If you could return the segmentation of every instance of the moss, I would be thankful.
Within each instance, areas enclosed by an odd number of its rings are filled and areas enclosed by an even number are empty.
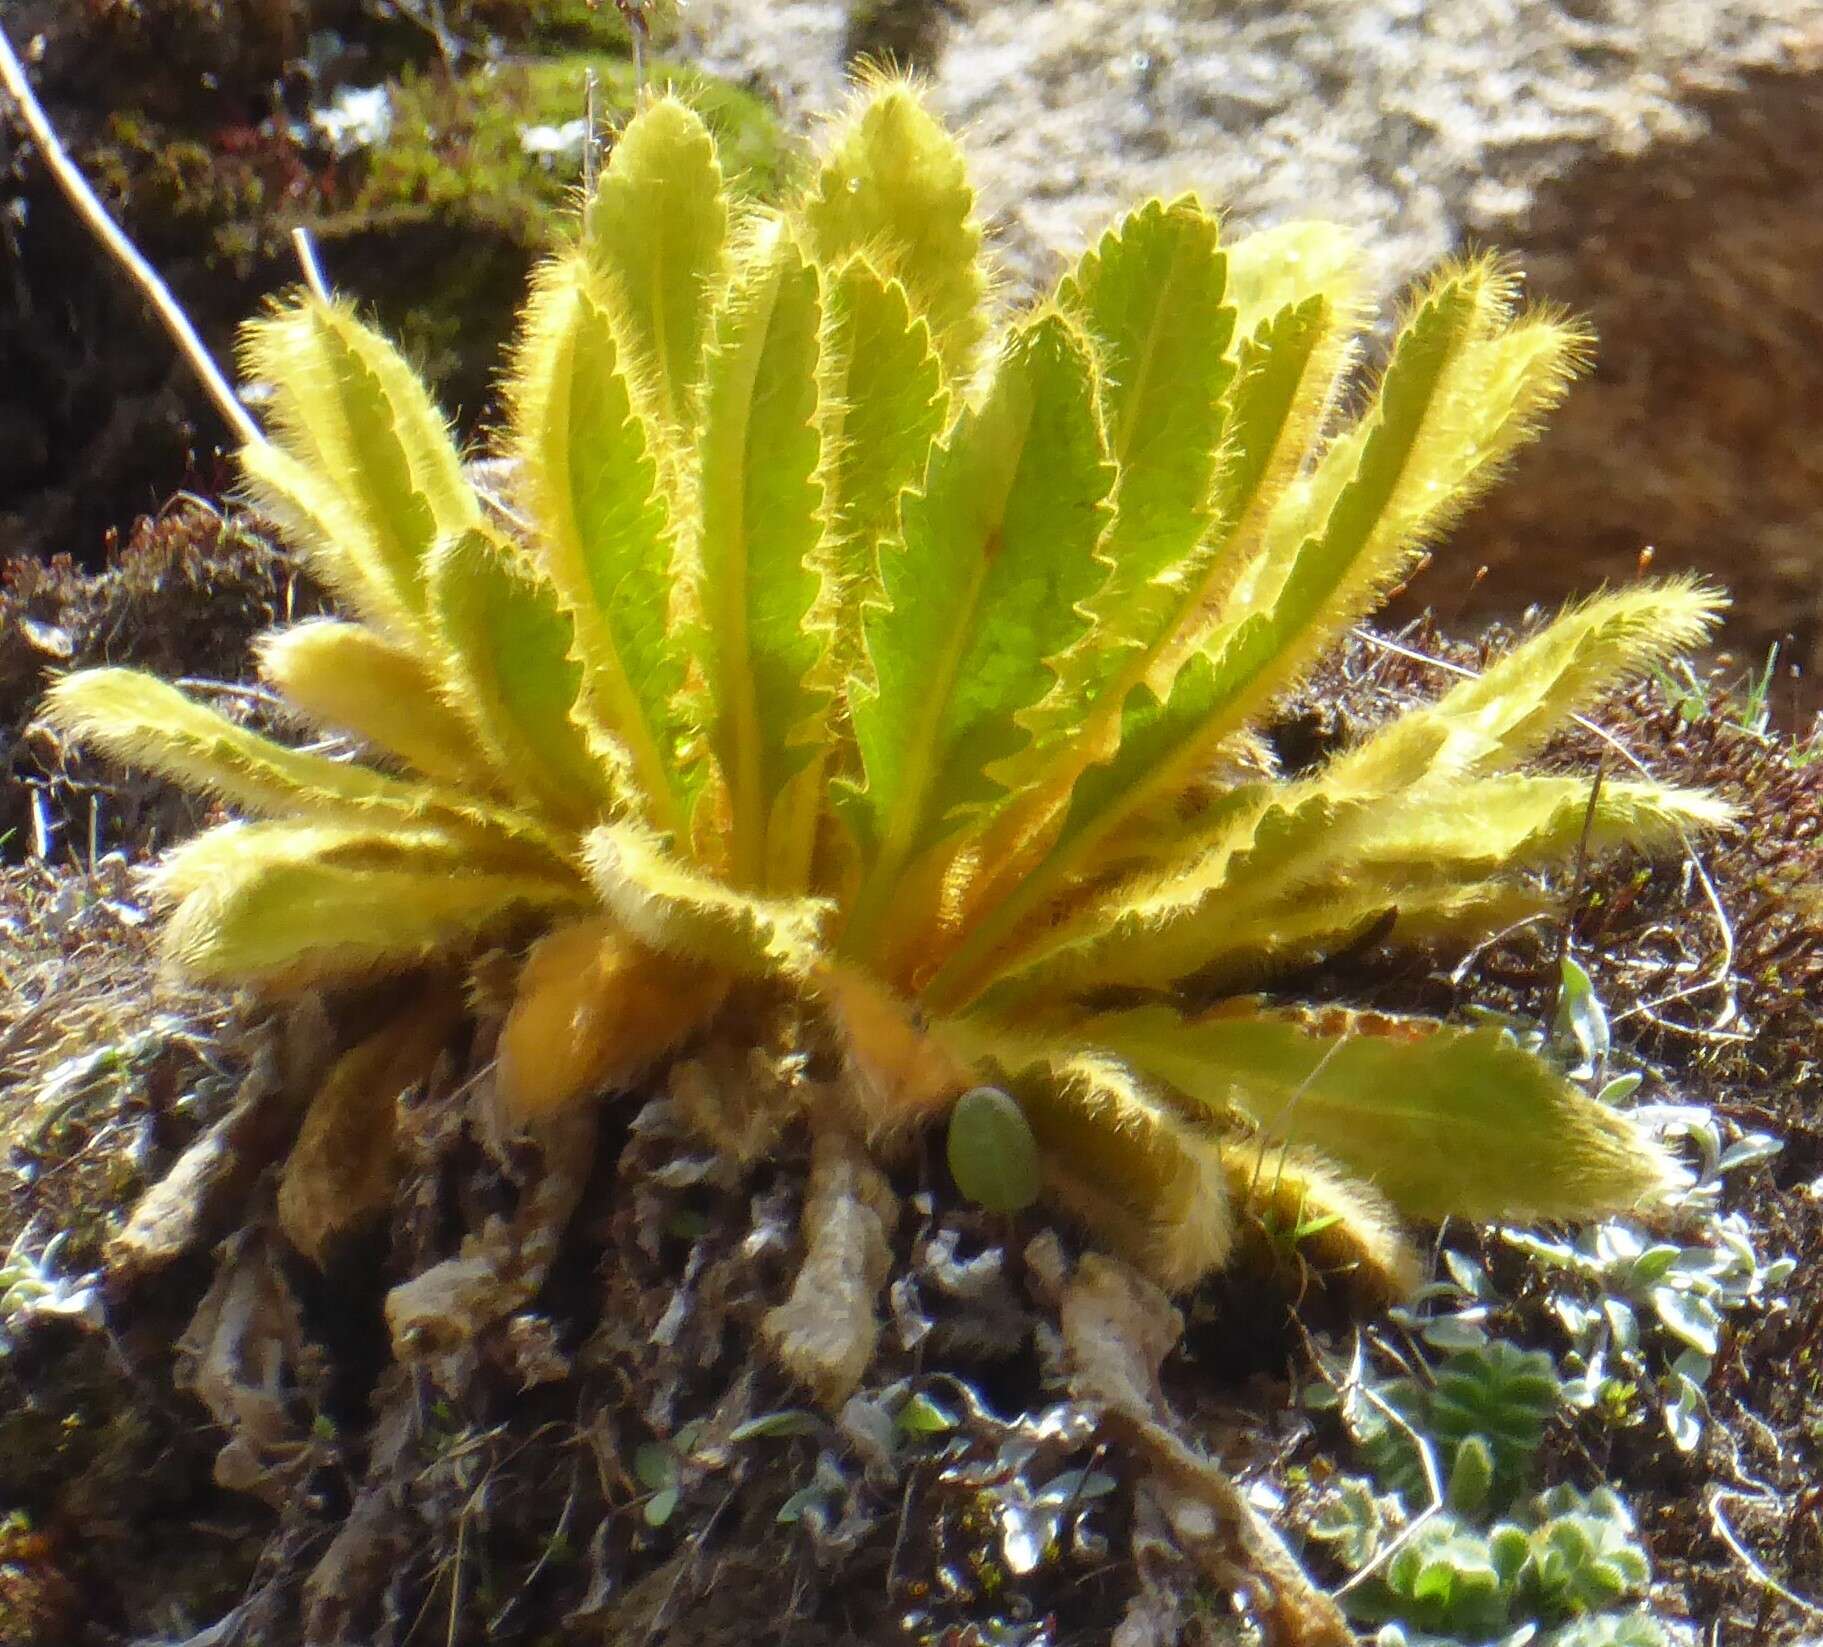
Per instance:
[[[579,156],[529,153],[522,136],[529,127],[561,128],[583,114],[587,72],[597,75],[599,115],[606,130],[625,117],[635,98],[634,66],[617,48],[626,32],[611,6],[592,13],[581,0],[559,0],[520,26],[530,43],[582,40],[595,48],[541,59],[492,63],[454,76],[439,65],[406,68],[392,87],[392,136],[372,150],[327,165],[283,124],[221,129],[204,139],[138,110],[116,111],[83,156],[85,169],[149,254],[163,266],[199,259],[212,279],[227,279],[220,310],[243,315],[254,299],[244,284],[268,289],[292,276],[291,229],[302,224],[318,238],[331,279],[367,302],[469,429],[491,413],[491,382],[530,264],[551,244],[561,208],[579,183]],[[790,147],[772,110],[761,98],[692,68],[658,59],[650,67],[654,82],[673,85],[699,108],[715,131],[737,190],[762,199],[779,191],[790,167]],[[186,299],[206,320],[216,303],[186,289]]]
[[[104,200],[130,225],[145,251],[156,257],[200,257],[206,267],[245,278],[259,257],[276,255],[296,209],[284,221],[270,208],[285,189],[279,173],[303,171],[288,137],[230,149],[195,138],[140,109],[111,113],[98,140],[83,155],[84,168]]]
[[[532,261],[551,244],[562,208],[578,184],[578,160],[545,161],[527,151],[522,134],[531,127],[560,128],[582,116],[588,71],[597,74],[599,118],[608,130],[630,111],[635,93],[633,66],[624,58],[597,53],[578,53],[537,62],[491,65],[454,78],[440,68],[410,72],[394,88],[392,139],[372,154],[347,206],[314,224],[337,284],[371,299],[378,319],[398,340],[467,427],[489,414],[492,378]],[[651,65],[654,82],[674,85],[699,108],[715,131],[737,189],[759,199],[778,193],[790,166],[790,150],[775,115],[761,99],[701,72],[660,60]]]
[[[392,140],[374,153],[349,209],[357,217],[424,209],[501,229],[526,244],[542,244],[550,232],[551,212],[566,201],[576,182],[573,166],[545,164],[525,149],[523,133],[531,127],[560,127],[583,115],[587,73],[595,71],[603,120],[610,125],[631,109],[635,90],[633,66],[623,57],[583,52],[537,62],[491,65],[455,79],[436,69],[407,74],[394,89]],[[700,110],[716,133],[725,164],[745,191],[763,196],[777,191],[785,165],[785,146],[775,117],[759,98],[696,70],[660,60],[652,65],[652,80],[673,85]]]
[[[542,51],[627,50],[630,32],[613,0],[508,0],[469,0],[462,10],[473,27]],[[677,34],[677,5],[667,2],[645,5],[647,31],[654,45],[663,50],[671,44]]]

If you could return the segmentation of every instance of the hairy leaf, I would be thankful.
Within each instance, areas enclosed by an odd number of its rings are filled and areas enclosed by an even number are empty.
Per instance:
[[[1242,340],[1254,339],[1264,326],[1318,297],[1345,321],[1353,321],[1361,304],[1362,260],[1358,241],[1340,225],[1319,221],[1298,221],[1254,232],[1232,243],[1228,249],[1227,291],[1236,311],[1235,335]]]
[[[938,353],[951,380],[966,380],[984,330],[982,308],[986,284],[980,264],[981,232],[973,217],[975,198],[958,144],[925,107],[917,88],[908,82],[882,79],[864,83],[848,115],[834,129],[817,172],[797,210],[813,253],[825,265],[837,266],[858,251],[866,253],[884,273],[900,280],[929,324]]]
[[[1048,659],[1078,641],[1087,626],[1080,605],[1105,579],[1109,568],[1097,555],[1112,479],[1095,413],[1094,365],[1079,334],[1061,315],[1051,312],[1014,334],[984,404],[967,412],[932,461],[925,489],[904,502],[902,544],[885,557],[886,607],[866,618],[866,637],[877,685],[856,695],[852,713],[867,784],[844,801],[845,813],[865,847],[869,869],[850,942],[863,947],[906,864],[1004,793],[988,771],[1030,740],[1019,718],[1053,685]]]
[[[1379,1303],[1406,1296],[1417,1287],[1423,1270],[1389,1203],[1371,1185],[1344,1172],[1315,1152],[1255,1138],[1235,1137],[1223,1142],[1222,1155],[1242,1240],[1268,1249],[1267,1257],[1292,1255],[1328,1274],[1343,1276],[1352,1292]]]
[[[294,988],[325,981],[407,970],[489,933],[502,933],[524,918],[587,907],[587,891],[573,878],[487,862],[467,842],[436,832],[285,823],[223,825],[165,855],[153,884],[162,897],[182,900],[163,932],[164,951],[180,972],[197,982]]]
[[[637,943],[609,917],[591,916],[558,928],[534,945],[520,974],[515,999],[499,1041],[499,1090],[508,1114],[521,1121],[545,1116],[593,1092],[619,1090],[631,1085],[663,1055],[710,1018],[726,992],[725,979],[695,963]]]
[[[675,96],[664,95],[645,104],[618,137],[583,217],[582,247],[589,262],[613,293],[626,344],[636,355],[660,418],[679,431],[687,427],[700,374],[709,314],[728,267],[728,207],[714,141],[700,117]]]
[[[572,626],[554,591],[508,543],[487,529],[477,529],[440,542],[430,561],[432,611],[447,650],[452,699],[470,722],[493,767],[540,811],[569,829],[581,828],[610,809],[613,799],[611,775],[591,753],[584,732],[572,716],[580,685],[580,670],[571,657]]]
[[[1223,829],[1210,832],[1203,853],[1174,874],[1130,882],[1047,928],[1022,949],[1018,999],[1062,988],[1163,987],[1178,979],[1264,982],[1275,970],[1307,962],[1378,926],[1393,941],[1433,939],[1482,905],[1530,912],[1550,902],[1534,894],[1494,897],[1493,878],[1570,860],[1584,836],[1597,852],[1622,844],[1650,848],[1676,845],[1686,832],[1727,823],[1729,810],[1707,794],[1619,780],[1602,785],[1591,816],[1588,779],[1513,775],[1417,787],[1393,798],[1335,798],[1320,778],[1236,812]]]
[[[212,793],[256,813],[350,819],[365,814],[403,819],[421,817],[458,796],[356,764],[290,749],[244,728],[150,674],[122,668],[91,669],[64,678],[51,688],[43,706],[47,719],[71,735],[94,743],[116,758],[143,765],[190,788]]]
[[[307,295],[278,306],[248,326],[242,341],[242,371],[271,389],[265,416],[274,433],[271,444],[255,443],[241,454],[255,498],[300,532],[331,584],[346,593],[365,617],[410,634],[425,611],[424,560],[437,536],[474,524],[479,509],[443,420],[416,373],[384,338],[356,320],[350,306]]]
[[[1154,200],[1133,213],[1085,255],[1061,286],[1059,304],[1079,319],[1099,345],[1104,377],[1102,404],[1111,459],[1119,466],[1115,511],[1102,552],[1114,567],[1109,583],[1091,602],[1097,630],[1072,658],[1059,730],[1064,733],[1121,664],[1123,648],[1150,650],[1181,612],[1188,582],[1202,571],[1194,552],[1212,523],[1212,489],[1225,452],[1226,392],[1235,373],[1229,352],[1234,310],[1224,306],[1226,267],[1215,220],[1188,197],[1168,205]]]
[[[317,618],[263,636],[256,646],[260,673],[292,706],[319,727],[349,732],[385,755],[395,756],[426,776],[449,784],[494,789],[498,782],[478,753],[464,719],[446,702],[440,683],[420,649],[404,645],[365,625]]]
[[[1572,607],[1475,678],[1460,682],[1433,706],[1404,713],[1331,765],[1331,782],[1367,793],[1390,791],[1429,773],[1473,773],[1516,761],[1531,753],[1571,715],[1626,679],[1704,641],[1726,600],[1714,589],[1685,579],[1613,591]]]
[[[1098,847],[1126,822],[1182,788],[1250,719],[1297,679],[1313,658],[1379,593],[1389,575],[1407,563],[1413,524],[1434,507],[1429,490],[1449,408],[1464,391],[1454,371],[1466,348],[1487,329],[1486,307],[1500,296],[1494,271],[1477,266],[1437,280],[1400,337],[1346,485],[1342,487],[1322,529],[1244,596],[1246,613],[1211,648],[1193,655],[1163,696],[1142,687],[1128,699],[1117,753],[1079,780],[1049,852],[1016,889],[1009,888],[933,985],[935,1005],[950,1011],[985,986],[985,954],[1092,860]]]
[[[680,836],[689,789],[680,758],[685,653],[676,629],[672,592],[674,559],[670,513],[647,429],[635,409],[635,396],[611,306],[603,301],[582,263],[572,258],[547,267],[535,288],[513,374],[513,437],[524,468],[524,490],[537,534],[537,558],[574,626],[574,654],[581,668],[581,713],[599,748],[605,741],[659,828]]]
[[[1315,1150],[1378,1187],[1404,1214],[1428,1218],[1582,1218],[1626,1210],[1675,1182],[1675,1171],[1662,1151],[1622,1115],[1586,1096],[1500,1030],[1462,1028],[1335,1009],[1305,1015],[1241,1002],[1192,1020],[1158,1006],[1104,1015],[1081,1026],[1082,1041],[1207,1105],[1213,1117],[1240,1112],[1269,1139]]]
[[[880,274],[864,256],[851,257],[831,278],[826,292],[830,320],[829,371],[823,397],[831,533],[822,624],[834,633],[834,665],[842,679],[865,669],[861,628],[865,610],[881,602],[880,554],[897,527],[901,495],[920,483],[949,406],[926,322],[913,311],[902,283]]]
[[[802,890],[778,866],[808,867],[810,816],[775,811],[790,781],[827,741],[828,693],[817,681],[829,638],[808,622],[818,591],[825,527],[822,443],[816,413],[822,358],[822,312],[817,271],[776,223],[763,224],[716,320],[705,381],[699,452],[701,491],[698,599],[703,626],[700,643],[710,738],[730,798],[733,877],[745,887]],[[795,850],[775,838],[775,826],[795,834]]]
[[[1117,1061],[1104,1057],[1023,1050],[1009,1041],[990,1053],[1005,1073],[1005,1086],[1019,1101],[1040,1148],[1046,1193],[1114,1249],[1170,1290],[1189,1287],[1225,1262],[1235,1238],[1219,1141],[1184,1122]]]
[[[586,846],[587,871],[602,900],[626,932],[652,948],[676,953],[723,970],[753,976],[807,977],[817,966],[822,954],[822,929],[830,913],[829,906],[816,900],[768,898],[735,890],[717,879],[697,873],[664,852],[654,837],[632,825],[605,825],[591,832]]]

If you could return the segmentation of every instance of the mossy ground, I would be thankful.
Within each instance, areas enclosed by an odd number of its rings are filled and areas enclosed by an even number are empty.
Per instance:
[[[580,148],[544,152],[524,139],[529,128],[560,128],[584,115],[585,76],[596,75],[599,119],[608,130],[632,107],[635,75],[618,12],[578,1],[446,4],[441,38],[388,6],[350,17],[326,3],[276,9],[248,0],[163,0],[140,7],[70,8],[56,18],[39,72],[41,95],[64,140],[108,207],[167,281],[218,359],[231,357],[237,328],[264,297],[299,281],[292,230],[310,230],[331,280],[360,299],[405,345],[471,436],[493,415],[496,362],[533,262],[553,245],[563,205],[580,181]],[[0,339],[0,554],[69,555],[98,566],[109,530],[181,484],[218,489],[213,453],[223,432],[141,304],[35,168],[0,181],[19,218],[7,234],[17,273],[16,326]],[[702,107],[743,190],[771,194],[794,153],[765,98],[656,56],[649,78],[679,85]],[[336,146],[318,123],[346,88],[385,87],[392,123],[385,143]],[[101,336],[133,340],[131,346],[96,350]]]
[[[402,1110],[402,1187],[390,1217],[320,1275],[283,1248],[270,1209],[281,1134],[256,1150],[185,1256],[108,1281],[106,1335],[57,1321],[32,1325],[0,1367],[0,1516],[11,1515],[10,1642],[103,1642],[196,1629],[235,1608],[225,1640],[269,1643],[438,1639],[527,1643],[577,1640],[1102,1642],[1146,1595],[1175,1607],[1185,1640],[1220,1639],[1226,1599],[1159,1540],[1132,1460],[1068,1399],[1044,1217],[994,1220],[962,1206],[933,1149],[900,1169],[887,1339],[859,1399],[835,1418],[811,1416],[758,1350],[759,1323],[795,1274],[807,1159],[800,1139],[744,1169],[697,1144],[662,1081],[577,1123],[557,1192],[556,1253],[534,1292],[483,1307],[481,1325],[394,1365],[381,1312],[388,1288],[458,1255],[504,1249],[504,1229],[553,1193],[551,1168],[478,1130],[463,1094],[498,1025],[483,1001],[468,1052]],[[1807,1256],[1779,1307],[1736,1318],[1709,1394],[1715,1418],[1701,1452],[1681,1455],[1654,1424],[1585,1419],[1552,1429],[1548,1479],[1615,1482],[1639,1511],[1667,1617],[1765,1624],[1764,1641],[1796,1642],[1804,1624],[1717,1536],[1709,1489],[1740,1477],[1765,1489],[1732,1504],[1730,1527],[1773,1575],[1800,1595],[1823,1591],[1812,1484],[1823,1466],[1822,1250],[1823,1127],[1811,1103],[1823,927],[1807,899],[1823,874],[1823,761],[1748,724],[1727,694],[1680,706],[1649,685],[1604,709],[1601,728],[1665,779],[1715,784],[1742,808],[1744,824],[1689,864],[1615,862],[1573,896],[1577,950],[1592,962],[1623,1051],[1672,1093],[1788,1141],[1732,1191],[1772,1248]],[[0,893],[0,1122],[7,1144],[0,1238],[70,1229],[59,1271],[100,1269],[137,1196],[235,1103],[242,1077],[297,1024],[160,983],[129,866],[186,823],[167,793],[63,760],[41,736],[18,737],[38,684],[15,669],[3,709],[17,778],[39,782],[60,829],[48,864],[15,836]],[[116,574],[27,579],[11,610],[70,637],[70,658],[136,656],[173,675],[240,676],[252,631],[315,600],[251,530],[194,510],[143,532]],[[1242,1269],[1187,1300],[1188,1331],[1163,1373],[1180,1432],[1265,1481],[1308,1482],[1337,1467],[1339,1439],[1299,1414],[1290,1395],[1316,1337],[1346,1325],[1346,1307],[1286,1251],[1280,1274]],[[1344,956],[1327,986],[1374,1005],[1549,1011],[1557,932],[1518,933],[1467,969]],[[1443,684],[1446,670],[1360,639],[1288,710],[1275,736],[1285,759],[1310,759]],[[1462,1229],[1449,1242],[1482,1257],[1509,1288],[1500,1323],[1512,1337],[1550,1342],[1546,1308],[1502,1249]],[[756,1001],[751,1045],[698,1050],[701,1067],[740,1083],[760,1079],[779,1027]],[[1475,668],[1504,637],[1462,646],[1420,629],[1397,645]],[[310,1021],[339,1043],[377,1006],[348,997]],[[267,1356],[269,1403],[243,1407],[258,1357]],[[91,796],[107,822],[93,868],[85,841]],[[1070,1485],[1068,1513],[1046,1521],[1046,1486]],[[1546,757],[1592,757],[1583,731]],[[237,1337],[222,1328],[227,1297],[243,1303]],[[183,1352],[171,1347],[209,1293]]]

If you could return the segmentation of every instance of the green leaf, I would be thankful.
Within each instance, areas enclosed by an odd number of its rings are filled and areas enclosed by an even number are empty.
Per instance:
[[[1019,1104],[1009,1094],[990,1087],[975,1087],[963,1094],[952,1112],[948,1130],[947,1157],[951,1172],[965,1197],[991,1212],[1011,1215],[1035,1203],[1041,1187],[1037,1142]]]
[[[642,1514],[647,1525],[654,1528],[660,1528],[667,1524],[675,1512],[680,1501],[680,1492],[676,1486],[667,1486],[652,1494],[645,1503]]]
[[[728,1438],[731,1444],[739,1444],[753,1439],[817,1434],[827,1428],[827,1421],[808,1409],[785,1409],[760,1415],[744,1423],[731,1432]]]
[[[1489,1219],[1578,1218],[1625,1210],[1676,1180],[1664,1153],[1620,1114],[1604,1109],[1497,1029],[1467,1029],[1332,1008],[1308,1014],[1238,1003],[1192,1020],[1158,1006],[1105,1015],[1082,1025],[1081,1039],[1208,1106],[1216,1117],[1238,1113],[1273,1139],[1313,1148],[1375,1185],[1407,1216]]]
[[[1169,204],[1153,201],[1131,214],[1084,256],[1059,289],[1059,305],[1081,321],[1098,343],[1104,375],[1102,405],[1110,453],[1119,470],[1115,512],[1102,552],[1114,568],[1108,586],[1092,601],[1098,630],[1076,656],[1069,704],[1071,721],[1121,663],[1122,648],[1150,649],[1178,615],[1200,564],[1193,556],[1211,521],[1211,493],[1224,451],[1225,395],[1236,370],[1229,354],[1234,310],[1223,305],[1226,265],[1215,219],[1189,197]]]
[[[1094,367],[1084,341],[1071,324],[1053,311],[1012,336],[985,403],[967,413],[933,457],[924,493],[907,496],[902,513],[902,544],[885,555],[886,608],[869,614],[864,627],[877,685],[854,695],[853,718],[867,785],[841,802],[870,860],[868,881],[859,897],[852,941],[861,945],[909,860],[947,837],[1005,793],[988,770],[1030,741],[1020,719],[1056,680],[1047,660],[1079,640],[1087,626],[1080,606],[1106,578],[1108,567],[1097,555],[1112,481],[1095,413]]]
[[[1356,238],[1338,224],[1304,220],[1256,231],[1231,244],[1228,253],[1228,294],[1236,310],[1235,337],[1251,340],[1265,327],[1317,296],[1340,317],[1351,318],[1358,304],[1362,279],[1362,258]]]
[[[908,82],[882,79],[862,87],[848,116],[834,131],[815,176],[797,210],[814,257],[827,266],[840,264],[857,252],[866,252],[884,273],[901,281],[926,321],[949,379],[966,380],[986,325],[982,312],[986,283],[980,263],[981,232],[973,217],[975,200],[958,143],[926,109],[916,88]]]
[[[1493,1483],[1494,1470],[1492,1453],[1486,1440],[1479,1435],[1470,1435],[1457,1450],[1448,1480],[1446,1500],[1449,1508],[1457,1514],[1476,1515],[1486,1506]]]
[[[985,916],[931,986],[931,1002],[945,1012],[972,998],[989,982],[983,958],[1088,864],[1098,846],[1134,817],[1155,811],[1213,761],[1219,750],[1301,675],[1318,653],[1368,606],[1411,553],[1413,524],[1438,505],[1431,492],[1439,433],[1430,416],[1465,392],[1450,370],[1487,324],[1488,293],[1499,286],[1489,266],[1475,266],[1437,281],[1396,344],[1353,469],[1323,527],[1280,566],[1266,565],[1241,603],[1249,612],[1189,659],[1164,693],[1140,687],[1126,701],[1119,749],[1077,782],[1062,825],[1044,859]]]
[[[865,257],[856,256],[830,277],[826,292],[830,326],[829,375],[824,394],[831,551],[823,598],[832,609],[825,623],[835,634],[835,666],[842,679],[866,668],[860,627],[865,609],[880,602],[882,544],[896,531],[902,492],[922,483],[933,445],[946,418],[949,402],[925,321],[913,311],[902,283],[878,273]]]
[[[1463,357],[1488,326],[1488,309],[1503,293],[1490,266],[1475,265],[1437,277],[1398,338],[1373,406],[1354,439],[1341,444],[1360,453],[1320,526],[1289,555],[1275,590],[1261,589],[1256,604],[1269,612],[1278,646],[1249,706],[1296,679],[1313,656],[1360,616],[1410,564],[1419,534],[1448,502],[1450,489],[1439,479],[1453,455],[1453,422],[1461,400],[1473,395],[1473,374],[1462,369]]]
[[[445,424],[416,373],[384,338],[356,320],[350,306],[305,295],[248,325],[242,340],[242,373],[271,389],[265,414],[273,439],[244,449],[243,464],[255,498],[298,536],[328,581],[370,619],[396,632],[416,633],[425,611],[425,559],[439,535],[464,529],[478,520],[478,507]]]
[[[651,1491],[658,1491],[675,1486],[679,1473],[678,1461],[675,1449],[669,1444],[657,1442],[644,1442],[636,1448],[633,1461],[635,1475],[640,1484]]]
[[[544,814],[572,828],[584,826],[612,806],[609,772],[590,751],[584,732],[572,717],[582,673],[571,657],[572,627],[553,590],[510,544],[489,530],[478,529],[442,541],[432,555],[430,569],[432,611],[447,649],[453,694],[497,771]]]
[[[1599,1072],[1607,1057],[1610,1046],[1610,1031],[1606,1011],[1586,970],[1572,957],[1564,955],[1560,968],[1560,982],[1552,1031],[1553,1039],[1559,1046],[1579,1053],[1581,1066],[1592,1072]]]
[[[584,213],[582,247],[591,266],[607,283],[626,343],[650,377],[659,415],[676,430],[687,426],[702,363],[708,317],[727,268],[728,207],[714,141],[700,117],[675,96],[664,95],[647,102],[621,133]]]
[[[732,877],[743,887],[798,891],[776,865],[796,855],[782,850],[771,831],[789,780],[826,744],[829,698],[818,677],[829,639],[807,621],[818,596],[825,529],[822,442],[817,420],[822,318],[818,273],[775,221],[762,223],[715,320],[702,397],[697,599],[703,626],[698,637],[708,705],[709,736],[730,798]]]
[[[541,566],[575,627],[575,654],[582,668],[582,713],[633,779],[655,826],[681,836],[688,789],[679,754],[685,658],[672,613],[673,551],[670,514],[647,429],[635,409],[635,398],[612,314],[579,261],[565,260],[543,270],[535,290],[513,373],[513,430]]]
[[[907,1433],[928,1435],[948,1433],[958,1427],[958,1418],[924,1393],[915,1393],[908,1399],[895,1418],[895,1428]]]

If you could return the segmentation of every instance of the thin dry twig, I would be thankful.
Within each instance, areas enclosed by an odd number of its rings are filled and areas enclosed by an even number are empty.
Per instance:
[[[1710,1519],[1717,1533],[1756,1583],[1771,1594],[1810,1617],[1823,1618],[1823,1607],[1791,1590],[1774,1577],[1742,1543],[1723,1513],[1724,1501],[1737,1500],[1746,1503],[1756,1503],[1755,1496],[1745,1492],[1718,1487],[1712,1489],[1709,1498]]]
[[[109,215],[63,147],[34,92],[4,27],[0,27],[0,82],[17,105],[20,117],[56,181],[80,218],[153,305],[167,331],[240,441],[251,446],[263,440],[259,427],[235,393],[166,284]]]
[[[1431,1442],[1374,1389],[1364,1376],[1365,1355],[1361,1335],[1357,1331],[1354,1353],[1346,1383],[1338,1389],[1338,1395],[1357,1394],[1406,1435],[1416,1450],[1430,1497],[1429,1504],[1364,1566],[1356,1571],[1331,1594],[1339,1597],[1359,1586],[1392,1560],[1442,1508],[1444,1501],[1443,1488]]]
[[[331,292],[320,265],[313,239],[307,227],[297,224],[292,231],[293,246],[307,287],[321,302],[331,302]]]

